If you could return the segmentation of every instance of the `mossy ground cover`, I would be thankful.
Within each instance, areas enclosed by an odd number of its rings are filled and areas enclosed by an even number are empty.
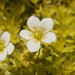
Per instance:
[[[8,56],[5,61],[1,61],[0,64],[0,75],[75,75],[75,0],[0,0],[0,36],[4,31],[8,31],[11,35],[11,41],[14,45],[15,46],[15,50],[14,50],[13,54]],[[27,25],[27,21],[30,16],[31,16],[34,15],[40,18],[40,20],[47,17],[51,17],[52,18],[54,23],[54,27],[51,31],[55,33],[56,35],[56,41],[52,43],[48,44],[42,44],[40,50],[34,53],[32,52],[28,52],[27,50],[26,43],[27,41],[23,39],[19,36],[19,32],[23,29],[28,29]]]

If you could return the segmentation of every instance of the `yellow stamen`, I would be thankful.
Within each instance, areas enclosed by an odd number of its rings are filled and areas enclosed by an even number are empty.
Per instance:
[[[2,40],[0,40],[0,53],[4,51],[5,46],[5,42]]]
[[[44,34],[42,31],[34,31],[33,33],[33,37],[38,40],[40,41],[42,38]]]

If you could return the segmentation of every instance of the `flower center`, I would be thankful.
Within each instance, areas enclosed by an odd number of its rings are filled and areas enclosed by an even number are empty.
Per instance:
[[[33,37],[38,40],[40,41],[41,40],[43,36],[43,32],[41,31],[34,31],[33,33]]]
[[[5,46],[5,42],[2,40],[0,40],[0,53],[4,51]]]

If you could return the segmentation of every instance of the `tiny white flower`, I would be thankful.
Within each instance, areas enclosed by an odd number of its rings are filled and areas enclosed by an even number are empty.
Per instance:
[[[11,54],[12,53],[14,49],[14,45],[10,42],[10,33],[6,32],[4,32],[0,38],[0,61],[1,61],[5,60],[6,56]]]
[[[40,49],[41,41],[45,43],[51,43],[56,40],[56,36],[53,32],[49,32],[53,27],[54,24],[51,18],[44,18],[42,21],[38,20],[40,19],[34,16],[31,16],[28,20],[27,22],[28,26],[31,31],[25,30],[21,30],[20,35],[21,37],[27,40],[29,40],[27,43],[27,47],[30,52],[35,52],[39,50]]]

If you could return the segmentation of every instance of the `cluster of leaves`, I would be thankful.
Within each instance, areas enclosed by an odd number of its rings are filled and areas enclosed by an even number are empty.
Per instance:
[[[75,24],[74,26],[75,18],[75,0],[0,0],[0,33],[1,35],[4,31],[8,31],[11,35],[11,40],[14,45],[15,45],[15,49],[12,55],[8,56],[5,61],[1,62],[0,63],[0,75],[75,75]],[[41,49],[38,52],[34,53],[28,52],[26,45],[26,40],[23,40],[19,35],[20,30],[28,28],[27,27],[27,19],[33,15],[37,16],[41,19],[40,20],[46,17],[51,17],[53,19],[54,23],[54,27],[52,31],[53,32],[55,33],[57,37],[56,42],[52,43],[47,45],[47,44],[42,45]]]

